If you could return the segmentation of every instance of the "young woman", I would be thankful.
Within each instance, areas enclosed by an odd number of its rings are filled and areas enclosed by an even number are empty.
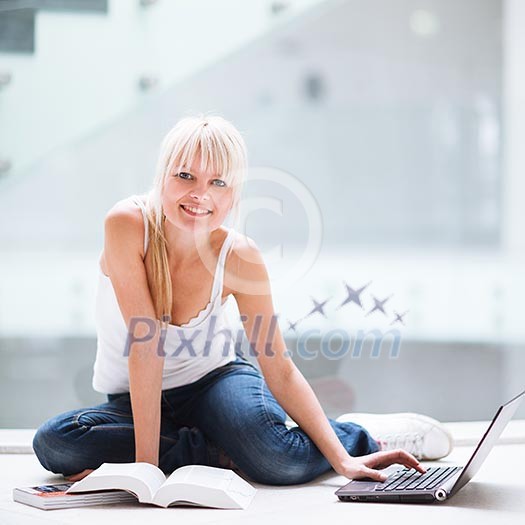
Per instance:
[[[340,421],[327,418],[307,381],[286,354],[285,342],[278,328],[270,329],[274,314],[269,279],[261,254],[253,241],[222,224],[230,213],[238,217],[241,186],[246,166],[245,144],[238,131],[225,119],[214,117],[189,117],[179,121],[163,140],[153,189],[146,195],[120,200],[106,215],[104,248],[101,258],[96,310],[98,344],[93,381],[94,389],[108,395],[106,404],[69,411],[46,421],[36,432],[33,447],[43,467],[76,482],[104,462],[150,462],[168,473],[185,464],[201,464],[235,469],[251,481],[279,485],[307,482],[331,469],[348,478],[385,479],[379,469],[396,462],[425,472],[412,452],[427,460],[447,455],[451,447],[451,437],[436,420],[411,414],[367,418],[376,429],[373,436],[346,414]],[[260,370],[235,351],[233,344],[226,346],[224,337],[209,337],[228,328],[223,309],[230,295],[236,300],[248,341],[252,342]],[[294,419],[296,427],[286,422],[287,415]]]

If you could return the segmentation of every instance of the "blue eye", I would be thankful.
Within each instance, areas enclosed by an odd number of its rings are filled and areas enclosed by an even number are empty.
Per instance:
[[[175,174],[175,176],[187,181],[194,179],[193,175],[187,172],[180,172]],[[227,186],[225,182],[223,180],[219,179],[215,179],[211,182],[215,185],[221,187],[225,187]]]

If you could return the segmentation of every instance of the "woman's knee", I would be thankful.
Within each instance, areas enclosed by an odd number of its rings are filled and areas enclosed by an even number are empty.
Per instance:
[[[258,442],[255,447],[242,447],[242,457],[235,457],[234,462],[245,475],[256,482],[269,485],[291,485],[307,483],[331,468],[327,461],[312,443],[304,441],[303,436],[291,431],[284,431],[290,434],[281,436],[277,439],[266,434],[266,439]]]
[[[351,456],[361,456],[373,453],[379,450],[379,446],[366,429],[359,425],[352,422],[338,422],[333,420],[329,420],[344,447]]]
[[[75,458],[70,446],[71,434],[78,426],[76,422],[76,411],[70,411],[54,417],[44,422],[38,429],[33,439],[32,446],[36,456],[44,468],[54,473],[72,474],[76,472]]]
[[[249,462],[240,471],[255,482],[268,485],[292,485],[303,484],[311,481],[317,477],[323,472],[308,462],[295,462],[288,458],[282,458],[278,461],[275,461],[275,457],[265,457],[258,460]],[[329,464],[323,471],[329,470]]]

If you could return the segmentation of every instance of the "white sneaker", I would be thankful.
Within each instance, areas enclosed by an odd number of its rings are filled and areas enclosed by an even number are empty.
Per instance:
[[[439,421],[424,415],[412,413],[375,414],[361,413],[348,413],[337,417],[336,422],[353,422],[365,428],[375,440],[379,442],[382,450],[389,450],[400,448],[423,460],[433,460],[445,457],[453,450],[453,439],[451,434]]]

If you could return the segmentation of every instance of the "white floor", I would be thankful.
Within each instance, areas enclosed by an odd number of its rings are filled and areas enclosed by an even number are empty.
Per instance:
[[[25,453],[0,453],[0,525],[86,524],[99,525],[121,523],[142,525],[146,522],[163,523],[230,524],[330,523],[337,524],[356,523],[361,520],[360,524],[385,522],[394,523],[442,524],[469,523],[502,525],[523,523],[525,516],[525,477],[522,472],[525,461],[525,421],[512,421],[501,442],[493,449],[477,476],[452,499],[442,504],[420,505],[345,503],[339,502],[333,491],[347,482],[345,478],[331,472],[306,485],[279,487],[255,485],[258,491],[250,507],[243,511],[234,511],[197,508],[175,508],[165,509],[137,504],[126,504],[75,509],[44,511],[12,502],[12,487],[64,481],[61,476],[51,474],[43,469],[34,455]],[[460,443],[476,441],[488,423],[452,424],[453,431]],[[473,446],[457,446],[451,455],[443,463],[465,463],[473,450]],[[3,431],[0,438],[10,436],[12,445],[22,448],[13,431]],[[32,431],[18,431],[18,439],[30,436]]]

